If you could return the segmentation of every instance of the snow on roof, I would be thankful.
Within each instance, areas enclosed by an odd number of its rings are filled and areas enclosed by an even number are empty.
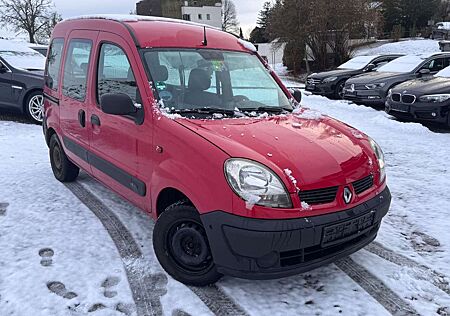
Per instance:
[[[149,21],[164,22],[168,22],[184,24],[197,26],[206,27],[219,30],[220,29],[209,25],[197,23],[185,20],[168,18],[152,16],[129,15],[113,14],[96,14],[94,15],[85,15],[77,16],[65,19],[64,21],[70,21],[84,19],[98,19],[115,21],[120,22],[130,22]]]
[[[14,52],[25,52],[23,53],[30,52],[35,52],[30,48],[27,46],[30,44],[20,42],[2,39],[0,39],[0,52],[9,52],[13,51]]]
[[[251,43],[242,39],[238,39],[238,42],[245,48],[253,52],[257,52],[257,48]]]

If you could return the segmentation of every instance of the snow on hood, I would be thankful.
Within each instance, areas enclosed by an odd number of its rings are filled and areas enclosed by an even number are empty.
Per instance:
[[[362,69],[368,65],[368,64],[377,57],[379,57],[374,55],[375,56],[359,56],[351,59],[345,63],[339,66],[338,69],[346,69],[357,70]]]
[[[295,185],[302,190],[308,189],[325,179],[330,186],[341,184],[343,176],[349,182],[357,180],[371,172],[370,156],[362,145],[362,136],[354,137],[355,130],[343,124],[328,117],[319,115],[316,111],[306,109],[291,115],[271,116],[267,118],[250,120],[246,119],[203,120],[193,119],[183,119],[178,122],[211,142],[223,150],[232,157],[241,157],[260,162],[277,171],[283,177],[287,169],[290,175],[295,174]]]
[[[436,28],[440,29],[445,30],[450,30],[450,22],[440,22],[435,25],[439,26]]]
[[[405,73],[413,71],[416,68],[427,58],[430,56],[426,55],[407,55],[409,56],[404,56],[396,59],[385,65],[376,70],[377,72],[400,73]]]
[[[0,39],[0,56],[10,65],[15,68],[27,70],[38,70],[43,71],[45,68],[45,57],[39,53],[23,44],[23,43],[5,40]]]

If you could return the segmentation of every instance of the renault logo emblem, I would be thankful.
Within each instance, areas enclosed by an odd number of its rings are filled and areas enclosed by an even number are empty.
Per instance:
[[[344,190],[343,199],[344,197],[344,201],[347,205],[348,204],[351,202],[353,195],[351,191],[348,187],[345,187]]]

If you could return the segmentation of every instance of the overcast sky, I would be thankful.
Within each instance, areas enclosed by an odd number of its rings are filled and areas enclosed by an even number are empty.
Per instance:
[[[65,18],[80,15],[102,13],[127,14],[132,10],[134,10],[137,0],[115,0],[111,1],[99,0],[53,0],[57,10]],[[238,17],[244,33],[247,37],[255,25],[258,13],[262,7],[265,0],[234,0],[238,13]],[[0,36],[13,36],[13,34],[4,30],[0,30]]]

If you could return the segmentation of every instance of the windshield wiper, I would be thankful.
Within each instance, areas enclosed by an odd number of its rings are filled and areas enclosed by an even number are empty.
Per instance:
[[[229,110],[220,108],[208,107],[202,107],[202,108],[182,109],[175,109],[171,111],[172,113],[183,114],[197,113],[198,114],[213,114],[217,113],[218,114],[222,114],[230,116],[234,116],[235,115],[235,111],[233,110]]]
[[[287,111],[291,112],[293,110],[289,109],[280,107],[261,106],[263,107],[247,108],[239,108],[239,110],[247,112],[254,112],[252,111],[259,112],[280,113],[282,113],[283,111]]]

